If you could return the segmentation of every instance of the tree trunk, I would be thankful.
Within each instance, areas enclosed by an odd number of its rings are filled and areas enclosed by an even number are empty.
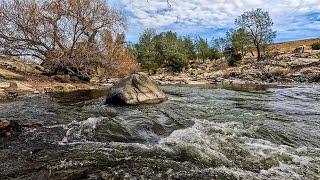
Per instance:
[[[250,50],[251,55],[254,57],[254,54],[252,50]]]
[[[258,58],[257,56],[257,61],[260,61],[261,59],[261,50],[259,46],[257,46],[257,54]]]

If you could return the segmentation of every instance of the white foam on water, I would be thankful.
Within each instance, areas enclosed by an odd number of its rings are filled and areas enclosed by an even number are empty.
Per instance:
[[[299,179],[303,178],[300,167],[309,166],[315,158],[299,155],[299,151],[306,151],[306,148],[298,149],[285,145],[279,145],[266,140],[247,137],[246,134],[253,133],[258,128],[253,126],[249,128],[244,127],[242,123],[235,122],[221,123],[210,122],[205,120],[194,120],[195,124],[189,128],[177,130],[167,137],[160,140],[159,145],[169,148],[179,150],[184,149],[190,151],[194,154],[189,158],[202,162],[209,162],[213,161],[222,163],[220,167],[215,167],[218,168],[234,164],[233,160],[228,158],[225,154],[224,150],[221,147],[237,150],[242,149],[250,154],[248,155],[244,155],[244,158],[255,158],[258,160],[263,160],[269,158],[279,163],[274,165],[267,170],[263,170],[259,173],[246,171],[235,167],[238,171],[230,171],[230,167],[227,168],[229,172],[235,173],[239,175],[246,175],[247,177],[252,173],[257,174],[262,177],[272,177],[285,178],[287,177]],[[293,161],[287,163],[278,158],[279,156],[290,157]]]
[[[91,117],[86,120],[82,121],[73,121],[67,125],[61,126],[65,129],[67,129],[66,135],[64,136],[62,140],[58,142],[58,144],[63,145],[69,144],[67,145],[74,144],[79,144],[79,142],[75,142],[72,140],[76,139],[80,141],[81,142],[89,142],[85,139],[88,135],[92,135],[93,131],[97,128],[97,124],[106,119],[109,119],[105,117]]]

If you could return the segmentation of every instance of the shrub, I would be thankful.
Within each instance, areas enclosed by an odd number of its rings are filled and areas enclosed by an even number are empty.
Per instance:
[[[235,50],[234,48],[229,48],[225,50],[224,54],[226,58],[227,62],[229,66],[233,67],[237,66],[237,63],[242,59],[242,55],[236,51]]]
[[[316,42],[311,45],[313,50],[320,50],[320,42]]]
[[[228,60],[228,65],[232,67],[238,66],[237,65],[237,63],[242,59],[242,55],[239,53],[232,53]]]
[[[172,60],[167,62],[166,66],[170,71],[175,72],[181,72],[183,68],[187,66],[188,65],[188,61],[185,59],[177,57],[177,58],[172,59]]]
[[[217,50],[213,48],[212,50],[211,48],[211,52],[210,59],[213,60],[217,60],[223,57],[223,54]]]
[[[272,77],[284,77],[288,74],[290,73],[289,69],[280,67],[270,67],[269,69],[269,73],[271,76]]]

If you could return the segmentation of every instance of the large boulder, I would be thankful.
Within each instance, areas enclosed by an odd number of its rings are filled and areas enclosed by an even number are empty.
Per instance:
[[[160,103],[166,100],[167,98],[165,94],[161,91],[149,77],[143,74],[134,74],[122,80],[121,80],[117,83],[109,90],[108,95],[106,99],[106,104],[122,105],[130,105],[149,104],[153,104]]]
[[[298,47],[294,49],[293,53],[298,53],[299,54],[304,53],[305,49],[305,47],[303,44],[302,46],[298,46]]]

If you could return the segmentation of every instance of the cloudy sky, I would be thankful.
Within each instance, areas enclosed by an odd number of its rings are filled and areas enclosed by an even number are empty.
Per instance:
[[[192,37],[199,35],[208,38],[223,36],[227,30],[234,27],[234,19],[244,12],[252,9],[259,8],[269,11],[274,23],[274,28],[277,32],[277,37],[276,42],[316,37],[320,37],[320,0],[170,0],[170,5],[167,4],[166,0],[109,0],[109,3],[113,6],[120,9],[128,16],[128,25],[127,40],[137,42],[139,35],[145,28],[154,28],[159,32],[172,30],[177,32],[181,35],[189,35]]]

